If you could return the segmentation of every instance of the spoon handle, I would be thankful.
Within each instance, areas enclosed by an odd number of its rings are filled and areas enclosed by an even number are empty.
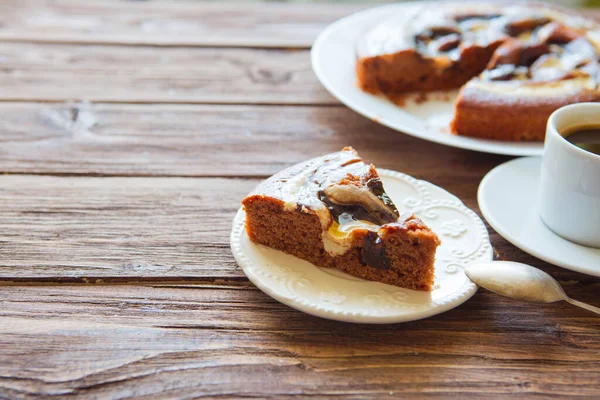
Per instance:
[[[571,304],[585,309],[600,315],[600,308],[591,305],[566,297],[566,301]]]

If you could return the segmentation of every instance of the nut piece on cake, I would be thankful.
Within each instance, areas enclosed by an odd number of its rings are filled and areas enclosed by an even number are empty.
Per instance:
[[[253,242],[268,246],[306,260],[318,266],[335,268],[357,277],[411,289],[427,291],[431,290],[434,279],[434,264],[436,249],[440,242],[439,237],[411,213],[400,213],[385,191],[373,164],[365,164],[353,148],[348,147],[339,152],[316,158],[289,168],[273,176],[258,186],[242,201],[246,215],[246,232]]]

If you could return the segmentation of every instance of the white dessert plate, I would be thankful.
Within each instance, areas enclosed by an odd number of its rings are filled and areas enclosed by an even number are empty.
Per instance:
[[[339,20],[328,27],[318,36],[311,50],[312,67],[319,80],[330,93],[347,106],[360,114],[388,127],[430,141],[461,148],[484,152],[511,155],[542,155],[543,143],[495,141],[452,135],[449,131],[449,124],[453,111],[453,105],[457,92],[429,95],[425,102],[415,96],[408,98],[406,104],[401,108],[382,98],[364,93],[356,85],[355,65],[356,57],[356,44],[363,34],[378,23],[397,13],[409,12],[413,7],[423,7],[423,2],[386,5],[362,11]]]
[[[231,237],[231,246],[234,257],[249,279],[264,292],[282,303],[309,314],[333,320],[360,323],[397,323],[421,319],[447,311],[461,304],[473,295],[477,288],[465,275],[463,268],[472,262],[491,260],[493,256],[487,230],[480,218],[457,198],[446,191],[434,185],[394,171],[378,170],[387,192],[401,211],[412,211],[439,235],[442,242],[436,253],[434,289],[430,292],[414,291],[380,283],[362,280],[333,269],[318,267],[308,262],[276,250],[252,243],[246,234],[244,227],[245,213],[241,208],[234,219]]]
[[[594,276],[600,276],[600,250],[579,245],[566,240],[551,231],[543,222],[539,216],[537,208],[538,183],[540,178],[541,157],[528,157],[511,160],[491,170],[483,179],[478,190],[478,203],[483,215],[490,225],[502,236],[514,245],[536,257],[555,265],[571,270]]]

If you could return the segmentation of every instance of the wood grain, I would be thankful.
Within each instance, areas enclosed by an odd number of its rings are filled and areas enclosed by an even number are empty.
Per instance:
[[[344,107],[280,106],[167,105],[55,104],[0,103],[0,173],[91,175],[113,176],[266,177],[286,167],[310,158],[338,150],[349,145],[355,147],[365,159],[380,167],[398,170],[436,183],[475,184],[489,169],[509,158],[448,147],[407,136],[373,122]],[[454,165],[453,169],[444,168],[440,165]]]
[[[0,85],[4,90],[0,91],[0,100],[29,100],[36,101],[81,100],[115,102],[200,103],[291,104],[339,104],[319,83],[311,69],[308,50],[231,49],[205,48],[162,48],[127,46],[105,46],[10,43],[0,42]]]
[[[242,198],[258,183],[258,179],[182,178],[67,177],[16,175],[2,175],[0,181],[0,225],[3,229],[0,238],[0,283],[36,282],[45,284],[66,282],[100,283],[198,281],[204,282],[223,281],[246,282],[246,278],[233,259],[229,246],[231,223]],[[550,266],[518,250],[492,231],[492,244],[504,259],[526,262],[543,268],[562,281],[574,280],[583,285],[594,284],[598,279]],[[440,177],[446,188],[464,200],[466,205],[477,210],[475,198],[476,184],[468,182],[476,178],[463,176],[457,168],[449,177]]]
[[[258,2],[225,2],[221,5],[214,2],[145,0],[141,1],[108,0],[98,1],[56,0],[3,0],[0,18],[0,40],[24,42],[79,44],[149,45],[154,46],[210,46],[278,48],[309,48],[319,33],[332,22],[356,12],[378,5],[377,3],[333,4],[283,4],[271,3],[266,7]],[[600,10],[585,10],[586,16],[600,18]]]
[[[574,310],[563,304],[536,307],[503,299],[487,292],[481,292],[466,304],[445,314],[422,321],[390,326],[352,325],[323,320],[289,309],[249,286],[200,285],[175,287],[113,286],[12,287],[0,290],[0,344],[0,358],[13,360],[12,364],[0,363],[0,396],[30,398],[43,395],[111,398],[145,396],[184,397],[190,396],[259,397],[309,396],[347,398],[414,396],[479,398],[481,392],[496,399],[511,394],[545,398],[560,396],[591,398],[600,390],[600,342],[597,337],[600,320],[582,310]],[[590,296],[599,289],[597,285],[586,290]]]
[[[600,319],[566,304],[532,305],[510,301],[482,290],[459,308],[426,320],[388,326],[346,324],[314,318],[273,301],[250,283],[234,261],[229,246],[230,224],[243,196],[261,179],[295,163],[351,144],[377,166],[401,171],[444,187],[476,211],[477,184],[490,169],[509,158],[441,146],[392,131],[345,109],[321,87],[311,71],[308,47],[327,23],[368,5],[255,4],[149,1],[8,0],[0,2],[0,251],[0,399],[77,398],[396,398],[596,398],[600,390]],[[490,230],[492,244],[500,257],[536,265],[558,278],[570,296],[598,306],[599,279],[548,265],[520,251]]]
[[[332,22],[340,18],[373,5],[359,4],[270,4],[266,7],[258,2],[245,3],[181,1],[123,1],[113,0],[93,1],[57,0],[26,1],[21,0],[3,0],[0,18],[0,40],[8,40],[34,42],[89,43],[153,45],[287,47],[310,47],[319,32]]]
[[[66,178],[42,176],[6,176],[0,176],[0,225],[3,231],[0,242],[0,279],[7,281],[24,279],[36,281],[76,280],[91,283],[124,279],[135,280],[180,280],[203,277],[214,279],[243,276],[230,255],[229,240],[232,219],[242,199],[257,182],[256,180],[159,178]]]

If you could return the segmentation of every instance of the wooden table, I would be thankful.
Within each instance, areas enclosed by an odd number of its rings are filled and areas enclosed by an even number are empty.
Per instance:
[[[600,317],[564,304],[534,306],[507,300],[482,290],[461,307],[427,320],[387,326],[350,325],[311,317],[276,302],[251,285],[235,262],[229,248],[230,223],[245,194],[262,179],[296,162],[350,145],[381,167],[401,171],[444,187],[477,211],[476,190],[483,175],[509,158],[445,147],[395,132],[349,111],[325,91],[310,70],[309,48],[317,33],[329,23],[366,5],[311,5],[55,0],[36,1],[4,0],[0,12],[0,312],[0,398],[80,397],[84,398],[173,397],[311,397],[351,398],[412,396],[476,398],[481,396],[503,398],[509,393],[539,398],[600,395]],[[489,229],[498,257],[534,264],[558,278],[570,296],[599,306],[600,280],[551,266],[518,250]]]

